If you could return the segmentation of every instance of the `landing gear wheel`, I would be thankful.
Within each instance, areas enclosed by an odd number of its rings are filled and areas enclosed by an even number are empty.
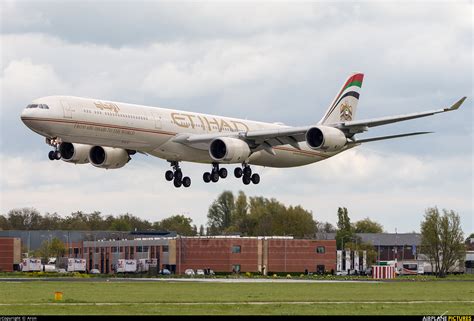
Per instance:
[[[182,181],[183,186],[187,188],[188,187],[191,185],[191,179],[188,177],[184,177]]]
[[[227,177],[228,173],[226,169],[227,168],[221,168],[219,171],[219,176],[224,179]]]
[[[242,168],[238,167],[234,169],[234,176],[237,178],[241,178],[243,174]]]
[[[244,175],[242,178],[242,180],[245,185],[249,185],[251,181],[251,180],[250,176]]]
[[[179,169],[175,171],[174,176],[175,180],[181,181],[183,177],[183,175],[181,171],[181,169],[180,171]]]
[[[203,175],[203,180],[205,183],[209,183],[211,180],[211,174],[209,172],[205,172]]]
[[[251,179],[252,183],[256,185],[257,184],[260,182],[260,176],[258,174],[254,173],[251,177]]]
[[[182,181],[175,178],[174,181],[174,186],[177,188],[181,187],[182,183]]]
[[[252,171],[250,167],[249,166],[245,166],[243,169],[243,172],[244,176],[248,176],[250,179],[251,174],[252,176]]]
[[[54,151],[53,154],[54,152],[54,157],[56,160],[60,160],[61,159],[61,155],[59,151]]]
[[[55,160],[55,153],[54,151],[50,151],[48,154],[48,158],[52,161],[53,160]]]
[[[213,171],[210,175],[211,175],[211,181],[214,182],[218,182],[219,178],[219,173],[217,171]]]
[[[172,181],[174,177],[174,175],[172,171],[171,170],[168,170],[167,172],[166,170],[165,177],[167,181]]]

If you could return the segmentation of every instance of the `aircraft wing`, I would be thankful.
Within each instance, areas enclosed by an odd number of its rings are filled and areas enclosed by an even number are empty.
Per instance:
[[[206,134],[190,134],[182,133],[173,138],[173,141],[203,150],[208,149],[211,142],[217,138],[228,137],[240,139],[246,142],[253,151],[264,150],[273,155],[275,155],[273,148],[275,146],[288,144],[297,149],[301,149],[298,143],[306,140],[306,133],[312,126],[304,126],[302,127],[283,127],[271,129],[249,131],[247,132],[222,132]],[[455,110],[459,108],[467,97],[463,97],[451,106],[447,108],[416,113],[386,117],[364,120],[350,121],[327,125],[338,128],[345,133],[348,138],[348,145],[351,145],[374,141],[417,135],[430,133],[428,132],[419,132],[363,139],[357,140],[351,137],[355,134],[367,131],[369,127],[374,127],[407,120],[429,116],[436,114]]]
[[[422,112],[393,116],[372,119],[364,120],[349,121],[333,124],[331,125],[349,134],[354,134],[363,132],[368,130],[368,128],[373,127],[384,125],[392,123],[414,119],[451,111],[456,110],[462,105],[466,98],[467,97],[463,97],[451,106],[443,109],[433,110]]]
[[[243,132],[222,133],[200,134],[181,134],[172,139],[174,141],[200,149],[208,149],[209,145],[213,139],[217,138],[228,137],[237,138],[246,141],[253,150],[256,151],[263,149],[267,151],[271,154],[274,154],[272,147],[275,146],[288,144],[297,149],[301,149],[298,143],[305,141],[305,135],[310,126],[303,127],[283,127],[274,129],[258,130]]]

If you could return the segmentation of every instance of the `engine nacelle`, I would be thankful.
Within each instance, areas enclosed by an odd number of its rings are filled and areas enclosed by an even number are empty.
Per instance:
[[[209,150],[210,157],[214,160],[218,162],[229,163],[242,163],[248,158],[251,153],[250,149],[247,143],[239,139],[226,137],[217,138],[212,141],[210,145]]]
[[[89,162],[89,152],[92,146],[83,144],[71,143],[66,142],[62,142],[59,146],[59,151],[61,155],[61,159],[66,162],[77,164],[84,164]]]
[[[329,152],[341,150],[347,143],[347,139],[344,133],[340,130],[336,128],[327,126],[316,126],[309,129],[306,133],[306,142],[308,146],[312,149],[316,150],[331,151]]]
[[[108,169],[112,169],[119,168],[123,167],[130,159],[129,154],[126,150],[119,148],[106,147],[98,146],[93,146],[89,152],[89,159],[90,163],[96,167]]]

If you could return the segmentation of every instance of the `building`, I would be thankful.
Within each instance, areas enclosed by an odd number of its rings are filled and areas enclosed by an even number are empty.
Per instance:
[[[354,239],[345,240],[345,242],[349,242],[357,244],[357,242],[372,244],[377,255],[377,261],[388,261],[395,260],[400,261],[411,260],[415,260],[420,252],[421,235],[417,233],[356,233]],[[318,233],[317,238],[320,239],[334,240],[336,236],[336,233]]]
[[[234,272],[271,273],[291,272],[295,273],[312,272],[330,272],[335,270],[336,260],[336,245],[335,240],[317,240],[295,239],[291,237],[249,237],[231,236],[185,237],[177,236],[175,237],[145,237],[128,240],[113,240],[85,241],[70,245],[69,256],[86,259],[89,270],[93,268],[97,269],[102,273],[113,273],[119,259],[157,259],[159,268],[166,268],[177,274],[183,274],[186,269],[210,269],[216,272],[230,273]]]
[[[0,272],[9,272],[13,271],[17,269],[16,267],[21,263],[21,239],[19,238],[4,237],[0,237]]]
[[[83,241],[90,241],[108,239],[132,239],[140,237],[153,236],[176,236],[176,232],[162,231],[136,231],[132,232],[126,231],[87,231],[65,230],[4,230],[0,232],[0,237],[11,237],[20,238],[25,250],[28,252],[38,250],[44,241],[50,241],[55,238],[60,240],[69,247],[73,247],[72,244],[77,244]]]
[[[145,238],[114,240],[84,241],[80,243],[73,244],[69,249],[69,257],[80,258],[86,259],[88,270],[97,269],[102,273],[108,274],[115,272],[118,260],[121,259],[157,259],[158,267],[162,268],[166,268],[173,272],[176,271],[176,239],[164,237],[153,237],[151,238]]]
[[[261,273],[284,272],[304,272],[305,270],[313,272],[329,272],[335,269],[336,253],[335,241],[302,239],[294,239],[290,237],[240,237],[218,236],[216,237],[185,237],[177,239],[178,249],[178,273],[182,273],[186,268],[208,268],[220,272],[257,272]]]
[[[357,236],[360,238],[361,242],[372,244],[377,253],[377,257],[379,261],[386,261],[395,260],[399,261],[412,260],[416,260],[418,254],[420,254],[421,235],[417,233],[357,233]]]

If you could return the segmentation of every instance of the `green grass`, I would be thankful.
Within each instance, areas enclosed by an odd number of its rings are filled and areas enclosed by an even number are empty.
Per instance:
[[[43,272],[0,272],[0,278],[46,278],[50,277],[55,278],[100,278],[104,279],[123,278],[150,278],[148,277],[168,279],[169,277],[176,278],[191,278],[184,275],[174,275],[170,276],[164,275],[153,275],[151,276],[145,273],[141,274],[87,274],[75,272],[71,273]],[[441,281],[452,280],[467,281],[469,280],[474,281],[474,274],[465,274],[455,275],[451,274],[443,278],[437,278],[433,275],[398,276],[397,275],[396,281]],[[372,280],[372,276],[358,276],[354,275],[344,276],[339,276],[327,274],[325,275],[304,275],[300,273],[293,273],[291,275],[292,279],[330,280]],[[263,276],[259,274],[248,273],[243,273],[239,275],[225,274],[219,274],[212,277],[215,278],[253,278],[274,279],[273,274],[267,276]],[[276,277],[286,279],[287,273],[279,273]],[[195,276],[195,278],[202,278],[204,277]]]
[[[11,282],[0,282],[0,315],[13,314],[134,314],[279,314],[421,314],[439,315],[444,313],[451,314],[474,314],[474,303],[465,301],[474,301],[474,284],[470,282],[399,282],[377,283],[230,283],[137,282],[77,282],[55,281]],[[64,292],[63,302],[54,302],[54,291]],[[414,304],[408,301],[423,301]],[[256,302],[264,302],[264,304],[253,304]],[[335,302],[347,302],[342,304],[335,304]],[[96,305],[110,303],[114,305]],[[366,302],[380,302],[375,304]]]

